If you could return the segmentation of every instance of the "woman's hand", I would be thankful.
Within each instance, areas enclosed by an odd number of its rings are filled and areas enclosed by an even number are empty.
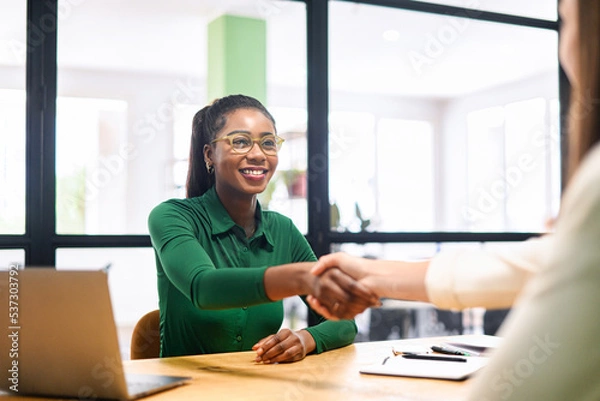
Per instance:
[[[307,301],[314,310],[326,318],[332,320],[352,318],[370,307],[380,306],[379,295],[373,290],[369,278],[368,271],[365,266],[366,259],[351,256],[344,253],[335,253],[321,257],[310,272],[319,277],[318,284],[321,288],[307,297]]]
[[[339,287],[345,291],[347,296],[345,303],[339,298],[333,300],[327,297],[325,293],[311,293],[307,298],[309,305],[317,312],[328,319],[348,318],[350,314],[364,306],[364,300],[349,287],[365,289],[378,297],[430,302],[425,282],[430,263],[430,259],[415,261],[386,261],[369,259],[351,256],[340,252],[321,257],[311,269],[311,273],[317,276],[320,281],[324,280],[330,272],[337,272],[351,279],[354,283],[347,282]]]
[[[325,272],[327,270],[333,268],[338,268],[348,275],[357,280],[367,277],[368,273],[368,269],[365,266],[367,259],[348,255],[348,254],[342,252],[338,252],[322,256],[311,269],[311,273],[318,276]]]
[[[343,319],[350,319],[362,312],[366,309],[372,307],[380,306],[379,296],[363,284],[336,268],[329,268],[321,272],[314,284],[311,293],[307,296],[307,300],[310,306],[318,313],[328,319],[334,320]]]
[[[294,362],[304,359],[307,354],[315,349],[316,345],[314,339],[307,330],[300,330],[296,332],[289,329],[281,329],[278,333],[262,339],[251,348],[258,353],[254,361],[269,364],[283,362]]]

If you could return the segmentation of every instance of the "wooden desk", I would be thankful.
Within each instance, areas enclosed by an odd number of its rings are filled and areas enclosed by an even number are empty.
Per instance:
[[[400,343],[429,346],[440,341],[470,338],[470,336],[445,337],[360,343],[317,355],[310,355],[302,361],[288,364],[266,365],[253,363],[255,352],[244,352],[130,361],[124,361],[126,371],[133,373],[181,375],[194,378],[189,384],[144,398],[149,401],[162,400],[245,400],[335,401],[366,400],[428,400],[443,401],[465,400],[469,381],[458,382],[439,380],[378,376],[359,374],[359,367],[381,362],[385,356],[391,355],[391,347]],[[1,399],[28,400],[38,400],[33,398],[0,396]]]

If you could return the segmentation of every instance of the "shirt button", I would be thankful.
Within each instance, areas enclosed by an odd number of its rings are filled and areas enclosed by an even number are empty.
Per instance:
[[[241,308],[244,310],[247,310],[247,307],[245,306]]]
[[[239,334],[236,338],[238,342],[242,340],[242,338]]]
[[[248,250],[248,248],[247,247],[243,247],[242,250],[243,252],[247,252]]]

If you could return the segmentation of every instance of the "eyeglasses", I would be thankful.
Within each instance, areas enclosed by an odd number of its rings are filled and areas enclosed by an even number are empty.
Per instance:
[[[250,152],[255,143],[257,143],[265,155],[273,156],[277,154],[284,140],[284,139],[278,136],[270,134],[257,139],[252,138],[249,134],[240,132],[224,136],[211,141],[211,144],[224,140],[228,140],[233,151],[238,154],[246,154]]]

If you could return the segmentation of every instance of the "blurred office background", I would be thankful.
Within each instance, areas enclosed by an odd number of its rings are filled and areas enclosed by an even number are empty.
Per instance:
[[[165,199],[184,196],[191,118],[200,107],[226,93],[243,92],[260,98],[274,115],[279,133],[286,141],[280,154],[279,171],[260,200],[268,208],[289,215],[319,253],[341,250],[363,257],[418,260],[454,246],[489,247],[545,232],[558,210],[561,190],[561,104],[565,104],[566,85],[558,64],[557,1],[551,0],[520,1],[516,0],[356,1],[190,0],[59,0],[55,16],[51,10],[52,1],[0,0],[0,264],[52,265],[60,269],[95,269],[110,265],[109,276],[116,320],[121,330],[123,350],[127,350],[130,330],[141,315],[157,306],[154,257],[147,234],[146,219],[151,208]],[[493,332],[504,316],[477,309],[458,312],[439,311],[429,305],[386,301],[383,308],[359,315],[359,341],[452,333]],[[288,327],[306,325],[306,308],[299,300],[286,300]],[[25,86],[44,81],[43,91]],[[27,42],[28,4],[32,25]],[[43,123],[36,125],[36,115],[43,116]]]

